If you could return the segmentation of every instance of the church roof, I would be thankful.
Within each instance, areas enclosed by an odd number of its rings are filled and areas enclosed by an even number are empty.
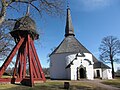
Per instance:
[[[107,69],[112,69],[110,67],[106,65],[102,62],[98,61],[99,62],[95,62],[94,65],[94,69],[98,68]]]
[[[64,38],[64,39],[59,46],[55,49],[53,53],[78,53],[80,52],[83,53],[81,52],[88,53],[90,52],[80,43],[79,42],[74,36],[68,36]]]
[[[93,54],[85,48],[74,36],[68,36],[64,38],[64,39],[60,44],[51,54],[51,55],[54,54],[67,53],[89,53]],[[93,61],[96,62],[98,61],[93,55]]]

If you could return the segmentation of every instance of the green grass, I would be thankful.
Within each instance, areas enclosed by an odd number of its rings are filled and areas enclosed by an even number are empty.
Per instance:
[[[31,87],[20,85],[6,84],[0,85],[0,89],[9,90],[65,90],[64,87],[64,82],[45,82],[47,83],[43,83],[35,84],[35,86],[31,88]],[[85,86],[85,83],[84,85],[82,84],[71,84],[70,87],[70,89],[74,90],[82,88],[82,89],[91,90],[90,88],[92,87],[88,87],[88,85]]]
[[[21,85],[7,84],[0,84],[0,90],[67,90],[65,89],[64,88],[64,81],[46,81],[48,82],[44,83],[35,84],[35,86],[31,88],[31,87]],[[94,85],[89,83],[81,82],[71,81],[72,82],[69,81],[67,82],[70,82],[70,86],[70,90],[106,90],[99,87],[97,87]]]
[[[46,83],[39,83],[34,85],[34,87],[32,87],[32,88],[28,86],[24,86],[19,84],[0,84],[0,90],[67,90],[65,89],[64,88],[64,82],[67,82],[65,81],[60,81],[62,80],[55,81],[57,80],[53,81],[55,80],[51,81],[53,80],[47,80]],[[66,81],[70,83],[70,90],[105,90],[105,88],[98,85],[96,85],[90,82],[86,82],[76,81]],[[103,80],[101,83],[113,86],[120,88],[120,79],[116,79],[112,80]]]
[[[120,88],[120,77],[119,79],[107,80],[106,80],[100,83],[102,83],[108,85],[114,86],[115,87]]]
[[[32,88],[28,86],[24,86],[19,84],[2,84],[1,82],[0,86],[0,90],[67,90],[65,89],[64,88],[64,82],[67,82],[65,81],[57,80],[59,81],[53,80],[54,81],[50,80],[47,80],[46,83],[39,83],[34,85],[34,87],[32,87]],[[70,83],[70,90],[105,90],[105,88],[98,85],[96,85],[92,83],[91,82],[93,81],[89,82],[75,81],[66,81]],[[113,86],[120,88],[120,79],[115,79],[111,80],[103,80],[101,83]]]

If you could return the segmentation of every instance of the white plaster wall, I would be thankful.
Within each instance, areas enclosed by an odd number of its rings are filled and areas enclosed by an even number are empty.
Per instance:
[[[100,78],[105,79],[112,79],[112,76],[111,69],[100,69],[102,68],[93,69],[93,63],[94,64],[93,60],[92,55],[88,53],[84,53],[85,57],[77,57],[77,58],[75,61],[76,54],[65,53],[63,54],[54,54],[50,56],[50,75],[51,79],[64,79],[77,80],[77,67],[80,67],[82,65],[84,67],[86,67],[86,79],[88,79],[93,80],[95,76],[96,78],[97,76],[97,72],[95,71],[99,70],[100,72]],[[73,61],[73,65],[71,65],[71,67],[66,69],[64,68],[72,61]],[[84,59],[88,59],[91,63],[92,65],[90,65],[90,63],[86,60]]]
[[[112,79],[112,69],[107,69],[108,73],[108,79]]]
[[[94,79],[94,73],[93,66],[91,65],[89,66],[88,66],[86,70],[87,70],[87,76],[86,74],[87,78],[87,79],[92,80]]]
[[[85,55],[85,57],[78,57],[76,61],[75,59],[74,61],[76,54],[72,54],[66,57],[68,60],[66,61],[70,61],[69,62],[73,60],[74,60],[73,65],[71,65],[71,80],[77,80],[77,67],[80,67],[82,64],[85,68],[86,66],[86,72],[87,70],[86,74],[86,78],[89,79],[93,80],[94,79],[93,66],[93,62],[92,55],[88,53],[84,53]],[[92,65],[89,65],[91,64],[87,61],[83,59],[89,59],[87,60],[91,61]]]
[[[89,79],[93,80],[94,76],[93,69],[93,60],[92,55],[88,53],[84,53],[85,57],[78,57],[75,61],[76,54],[65,53],[63,54],[54,54],[50,56],[50,75],[51,79],[64,79],[77,80],[77,67],[80,67],[82,64],[85,68],[86,66],[86,72],[87,70],[86,74],[86,78]],[[72,61],[73,61],[73,65],[71,65],[71,67],[66,69],[64,68]],[[87,61],[83,59],[88,59],[92,64],[91,66],[90,63]]]
[[[94,74],[95,76],[93,77],[97,77],[97,70],[101,71],[100,72],[100,78],[105,79],[112,79],[112,76],[111,69],[106,69],[96,68],[98,69],[94,69]]]
[[[93,64],[94,64],[93,59],[91,54],[87,53],[85,53],[85,55],[84,59],[89,59],[87,60],[91,61],[91,66],[90,63],[88,61],[84,61],[87,62],[83,65],[86,65],[86,72],[87,70],[86,75],[87,79],[93,80],[94,79],[94,75]]]
[[[64,54],[54,54],[50,56],[50,78],[53,79],[70,79],[70,69],[65,69],[66,65],[66,63],[69,61],[66,61],[66,56],[67,56],[70,54],[68,53]]]
[[[70,79],[71,80],[76,80],[76,70],[74,66],[74,65],[70,65],[72,66],[71,67],[66,69],[69,70],[70,69],[72,71],[69,72],[68,70],[68,76]],[[75,59],[75,55],[77,54],[71,54],[67,56],[66,57],[66,67],[69,63],[70,64],[71,61],[73,61],[73,64],[74,64],[74,61],[73,60]],[[70,74],[70,75],[69,76],[69,74]]]
[[[103,75],[102,79],[112,79],[112,75],[111,71],[113,70],[110,69],[104,69],[103,71]]]
[[[103,69],[103,75],[102,79],[108,79],[107,73],[107,69]]]

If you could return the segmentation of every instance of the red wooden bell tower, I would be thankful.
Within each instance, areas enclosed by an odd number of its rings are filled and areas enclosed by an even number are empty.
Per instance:
[[[24,16],[26,17],[23,17],[19,19],[18,20],[15,24],[15,26],[12,32],[10,32],[10,33],[14,39],[16,43],[16,44],[11,52],[3,64],[0,69],[0,82],[10,82],[12,83],[19,82],[26,85],[33,86],[36,81],[46,81],[44,74],[42,70],[42,68],[37,54],[36,51],[34,44],[34,40],[38,39],[38,35],[35,30],[36,29],[35,26],[35,22],[28,16]],[[14,66],[13,77],[11,78],[2,78],[2,76],[5,71],[7,67],[10,63],[15,55],[17,55],[16,57],[15,68]],[[30,72],[26,73],[28,69],[28,71]]]

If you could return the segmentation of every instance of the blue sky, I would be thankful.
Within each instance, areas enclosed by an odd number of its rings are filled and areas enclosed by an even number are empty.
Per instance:
[[[117,37],[120,38],[120,1],[118,0],[72,0],[68,3],[70,4],[72,20],[73,25],[75,34],[77,39],[91,52],[98,58],[99,58],[99,51],[98,49],[100,45],[102,38],[109,35],[112,35]],[[48,67],[49,65],[49,63],[47,63],[47,55],[52,52],[51,51],[52,48],[57,47],[64,38],[65,30],[66,17],[59,18],[49,17],[45,17],[45,18],[41,24],[37,23],[39,26],[42,33],[41,32],[40,40],[41,44],[40,45],[36,45],[37,51],[39,55],[40,60],[43,67]],[[115,64],[117,69],[119,64]]]
[[[100,43],[103,37],[110,35],[112,35],[118,37],[120,40],[120,0],[69,0],[69,4],[71,11],[72,21],[74,29],[75,35],[75,36],[89,51],[93,53],[93,54],[97,59],[99,56],[99,51],[98,49],[100,45]],[[39,15],[35,15],[37,13],[34,13],[35,16],[34,19],[36,20],[37,28],[38,29],[40,30],[40,43],[34,42],[37,44],[35,44],[39,57],[42,67],[48,67],[49,65],[49,63],[47,63],[48,58],[48,54],[50,54],[52,48],[57,47],[64,38],[65,31],[66,17],[67,16],[59,17],[52,17],[45,15],[41,18]],[[11,10],[8,10],[9,14],[7,14],[8,17],[12,17],[17,18],[23,14],[19,13],[15,13],[11,14]],[[117,66],[114,68],[117,68],[119,64],[114,64]],[[66,12],[65,10],[65,14],[66,16]],[[23,10],[25,10],[24,8]]]

